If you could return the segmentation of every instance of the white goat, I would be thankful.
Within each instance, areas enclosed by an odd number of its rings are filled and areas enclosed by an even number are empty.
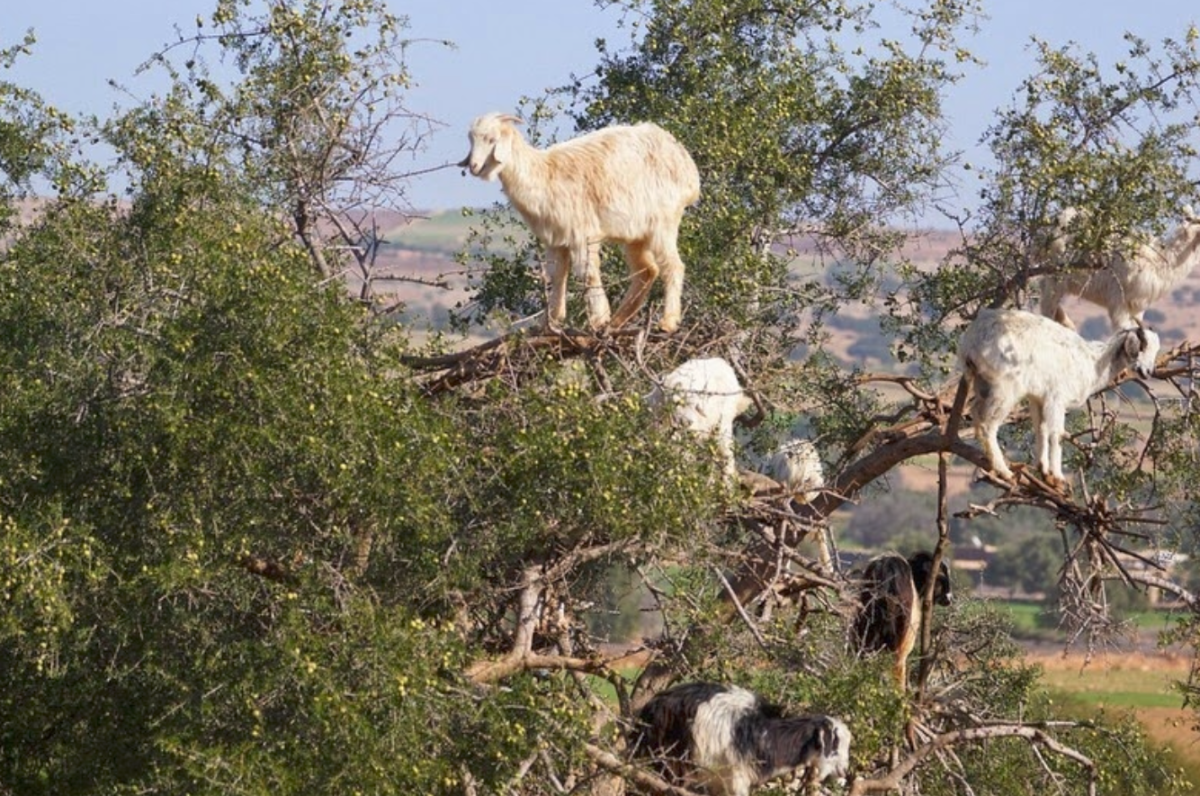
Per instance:
[[[796,499],[803,503],[809,502],[817,497],[825,485],[825,477],[819,452],[814,443],[809,440],[796,438],[784,443],[773,453],[767,464],[767,474],[783,486],[788,493],[795,495]]]
[[[1200,262],[1200,219],[1189,205],[1182,209],[1182,224],[1162,242],[1145,238],[1129,241],[1122,251],[1078,255],[1070,251],[1074,237],[1069,228],[1082,216],[1075,208],[1067,208],[1059,214],[1055,233],[1046,248],[1047,259],[1050,264],[1081,269],[1045,275],[1041,281],[1041,313],[1072,329],[1076,328],[1062,308],[1063,299],[1069,293],[1106,308],[1114,330],[1131,328],[1142,319],[1147,308],[1183,281]]]
[[[1038,467],[1055,489],[1063,487],[1061,439],[1065,430],[1065,410],[1082,406],[1091,395],[1106,386],[1123,370],[1131,366],[1142,379],[1153,373],[1160,344],[1157,334],[1141,326],[1120,330],[1107,342],[1088,342],[1071,330],[1049,318],[1019,310],[986,309],[981,311],[963,335],[959,349],[959,364],[973,391],[971,414],[977,435],[994,473],[1007,480],[1014,478],[997,441],[998,430],[1014,407],[1023,399],[1029,398],[1030,416],[1035,432]]]
[[[726,473],[732,478],[737,474],[733,446],[733,420],[753,403],[743,390],[733,368],[724,358],[712,358],[688,360],[662,378],[661,383],[653,390],[648,399],[652,405],[670,404],[673,422],[702,438],[714,437],[723,456]]]
[[[679,327],[684,266],[677,249],[678,229],[685,209],[700,198],[699,172],[687,150],[667,132],[652,123],[609,127],[539,150],[528,144],[514,125],[522,122],[518,117],[491,112],[475,119],[469,133],[470,153],[459,165],[483,180],[499,179],[505,194],[548,251],[546,274],[549,285],[548,325],[562,324],[566,313],[566,286],[570,265],[584,282],[588,322],[596,330],[610,322],[610,307],[601,282],[599,248],[604,241],[622,243],[632,282],[610,323],[614,328],[624,324],[643,307],[655,278],[662,274],[666,301],[660,327],[670,333]]]

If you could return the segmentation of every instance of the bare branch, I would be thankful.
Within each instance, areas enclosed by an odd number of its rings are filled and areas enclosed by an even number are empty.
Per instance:
[[[623,761],[611,753],[589,743],[584,746],[585,753],[589,759],[606,770],[617,774],[654,793],[664,796],[701,796],[695,792],[675,786],[648,772]]]
[[[1037,726],[1022,724],[997,724],[956,730],[936,736],[933,740],[918,748],[885,776],[880,778],[854,780],[848,792],[848,796],[861,796],[868,793],[882,793],[899,790],[904,779],[932,754],[942,749],[956,745],[1006,737],[1022,738],[1034,744],[1075,762],[1087,771],[1089,778],[1089,796],[1094,796],[1096,792],[1096,766],[1092,760],[1078,751],[1061,743]]]

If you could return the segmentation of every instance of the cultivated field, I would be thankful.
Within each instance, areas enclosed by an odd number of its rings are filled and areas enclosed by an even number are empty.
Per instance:
[[[1125,652],[1101,653],[1089,660],[1081,653],[1031,652],[1026,659],[1043,667],[1042,681],[1049,690],[1066,695],[1084,705],[1109,712],[1131,712],[1145,728],[1151,738],[1172,748],[1187,768],[1196,792],[1200,792],[1200,733],[1196,728],[1197,717],[1191,708],[1183,708],[1183,697],[1173,684],[1188,677],[1189,661],[1185,656],[1169,652]]]

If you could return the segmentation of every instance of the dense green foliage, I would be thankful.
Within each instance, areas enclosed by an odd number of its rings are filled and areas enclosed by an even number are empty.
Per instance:
[[[786,561],[780,502],[764,508],[725,481],[711,445],[675,430],[644,400],[658,374],[690,355],[732,355],[767,402],[753,444],[762,453],[796,427],[817,433],[833,479],[889,444],[879,429],[914,412],[827,353],[825,318],[853,301],[882,302],[881,326],[920,374],[939,374],[960,309],[1016,295],[1031,275],[1027,258],[1002,259],[979,240],[1025,246],[1057,206],[1097,206],[1097,241],[1130,225],[1150,227],[1189,194],[1187,125],[1145,121],[1189,98],[1198,72],[1193,35],[1158,56],[1140,41],[1116,83],[1104,83],[1093,60],[1047,46],[1020,108],[1002,112],[990,137],[998,161],[983,193],[982,222],[951,266],[931,273],[905,267],[896,222],[920,213],[947,183],[940,96],[973,59],[958,39],[975,22],[976,4],[940,0],[905,10],[836,1],[629,0],[616,5],[633,34],[626,47],[600,42],[596,80],[555,94],[580,129],[651,117],[685,141],[704,173],[704,198],[685,220],[688,328],[673,338],[633,342],[519,334],[440,375],[372,290],[374,239],[364,209],[402,206],[405,177],[390,169],[423,116],[404,109],[406,24],[376,0],[221,0],[194,33],[147,62],[169,78],[170,89],[98,123],[67,117],[21,86],[0,87],[0,794],[603,793],[612,784],[585,753],[621,749],[621,722],[646,686],[637,663],[607,669],[596,636],[637,637],[639,608],[653,600],[662,630],[655,661],[673,676],[745,682],[776,701],[844,715],[855,733],[855,775],[884,777],[916,719],[940,733],[974,722],[1039,724],[1047,735],[1096,761],[1105,793],[1175,793],[1181,785],[1133,725],[1097,722],[1062,726],[995,614],[972,602],[939,615],[918,700],[889,686],[887,660],[844,650],[848,586],[833,574],[804,588],[801,611],[746,574],[747,561]],[[1168,519],[1193,518],[1195,413],[1161,413],[1145,440],[1110,417],[1072,457],[1094,488],[1131,510],[1157,502]],[[923,793],[1086,793],[1086,769],[1069,757],[1011,737],[956,747],[953,777],[930,758],[912,774]],[[541,309],[535,245],[503,210],[482,218],[467,257],[490,265],[463,323]],[[895,525],[932,547],[935,508],[867,492],[852,534],[870,544],[898,543]],[[980,534],[995,542],[1006,516],[1056,542],[1049,518],[1070,527],[1072,506],[1027,501],[1045,522],[1002,511]],[[105,171],[72,149],[81,130],[115,150],[117,165]],[[1012,561],[1012,580],[1023,579],[1041,542]],[[222,82],[205,65],[222,56],[234,71]],[[1153,455],[1153,472],[1127,453],[1143,443]],[[729,607],[747,582],[758,586],[753,601]],[[0,51],[2,67],[34,43]],[[1190,544],[1179,530],[1153,541]],[[332,274],[351,272],[353,292]]]

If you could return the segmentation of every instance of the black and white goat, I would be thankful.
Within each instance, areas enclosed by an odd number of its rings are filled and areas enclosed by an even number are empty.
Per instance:
[[[852,645],[861,652],[891,651],[896,657],[893,672],[898,688],[902,691],[907,687],[907,661],[915,645],[920,629],[922,613],[922,596],[934,574],[932,553],[921,550],[907,559],[895,553],[884,554],[870,560],[862,572],[859,591],[860,606],[855,618],[852,634]],[[934,603],[943,606],[951,605],[953,596],[948,567],[944,561],[940,565],[934,588]]]
[[[780,708],[766,703],[745,688],[705,682],[696,682],[675,686],[654,696],[642,709],[629,746],[636,757],[651,759],[658,773],[668,782],[688,788],[702,787],[710,796],[748,796],[752,787],[797,771],[819,782],[831,776],[844,778],[849,766],[850,731],[841,720],[825,715],[783,716]]]

